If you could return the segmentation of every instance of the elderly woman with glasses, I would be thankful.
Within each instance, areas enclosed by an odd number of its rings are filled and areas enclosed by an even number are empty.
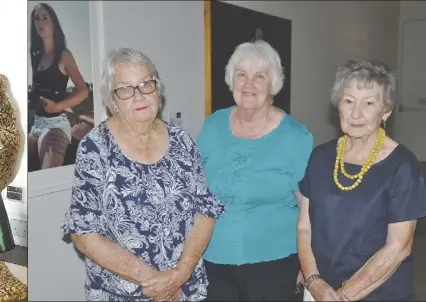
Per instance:
[[[202,255],[210,239],[217,217],[224,211],[224,207],[208,189],[205,179],[200,154],[194,142],[181,127],[162,121],[157,117],[164,87],[155,67],[148,57],[138,51],[127,49],[121,49],[111,53],[105,63],[103,70],[102,89],[104,102],[112,114],[110,118],[96,126],[80,143],[77,154],[75,173],[75,184],[72,191],[72,202],[62,227],[64,233],[69,233],[76,246],[86,257],[87,279],[85,287],[87,299],[93,301],[160,301],[181,300],[200,301],[205,298],[208,283]]]

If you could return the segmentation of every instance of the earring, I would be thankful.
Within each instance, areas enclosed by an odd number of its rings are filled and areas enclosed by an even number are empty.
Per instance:
[[[116,115],[119,113],[118,108],[115,103],[112,103],[111,107],[112,111],[113,114]]]
[[[385,129],[386,129],[386,120],[382,120],[382,128]]]

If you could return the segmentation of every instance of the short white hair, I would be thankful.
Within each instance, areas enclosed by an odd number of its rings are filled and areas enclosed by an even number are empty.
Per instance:
[[[252,63],[260,60],[261,64],[266,67],[271,78],[271,94],[274,96],[279,93],[283,86],[285,78],[284,73],[284,69],[281,64],[281,60],[277,51],[268,43],[262,40],[258,40],[253,42],[246,42],[239,45],[231,56],[225,69],[225,81],[232,92],[233,88],[233,80],[236,69],[240,66],[247,63]]]
[[[164,93],[165,87],[161,80],[157,69],[148,56],[137,50],[126,48],[121,48],[119,49],[110,51],[103,64],[101,91],[103,103],[108,108],[111,113],[115,114],[114,110],[112,88],[117,66],[121,64],[126,64],[142,66],[146,66],[152,74],[153,77],[156,81],[158,95],[160,100]]]

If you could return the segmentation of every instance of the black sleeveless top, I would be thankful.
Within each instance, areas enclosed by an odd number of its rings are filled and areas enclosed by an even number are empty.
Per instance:
[[[62,101],[66,98],[67,94],[67,84],[69,80],[69,76],[63,74],[59,68],[59,64],[61,57],[61,55],[52,62],[50,67],[42,71],[37,71],[37,65],[33,71],[33,84],[32,89],[29,100],[31,108],[35,110],[35,114],[39,116],[46,117],[55,117],[60,115],[60,112],[56,113],[50,113],[46,112],[44,108],[43,103],[40,99],[41,95],[42,96],[55,102],[58,103]]]
[[[398,145],[386,158],[372,166],[359,186],[354,191],[342,191],[338,189],[333,180],[333,172],[336,155],[337,139],[314,148],[310,158],[304,179],[298,184],[303,195],[309,199],[309,214],[312,232],[311,244],[318,268],[323,279],[336,289],[340,287],[343,281],[347,280],[365,264],[374,254],[386,244],[388,224],[419,219],[426,216],[426,178],[417,159],[413,153],[402,145]],[[410,256],[403,261],[390,278],[374,291],[362,300],[366,301],[405,301],[413,297],[413,260]],[[354,164],[345,163],[345,167],[349,174],[355,174],[359,172],[361,167]],[[339,180],[342,185],[347,186],[353,183],[339,174]]]

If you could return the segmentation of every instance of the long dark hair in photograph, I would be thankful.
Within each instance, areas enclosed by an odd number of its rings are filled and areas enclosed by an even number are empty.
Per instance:
[[[57,15],[54,10],[51,6],[45,3],[40,3],[36,5],[31,13],[31,38],[30,51],[31,63],[33,71],[35,71],[44,53],[44,45],[42,39],[37,32],[35,24],[35,12],[37,8],[41,6],[46,9],[52,21],[53,25],[54,60],[59,59],[63,52],[66,48],[66,39],[63,31],[59,21]]]

